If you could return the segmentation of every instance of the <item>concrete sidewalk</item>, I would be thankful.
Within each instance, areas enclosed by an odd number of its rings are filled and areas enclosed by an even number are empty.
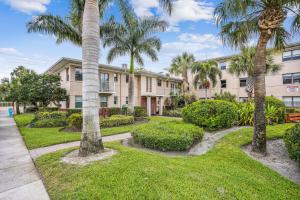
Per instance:
[[[32,160],[13,119],[6,117],[8,116],[0,115],[0,199],[19,200],[46,200],[50,199],[37,171]]]

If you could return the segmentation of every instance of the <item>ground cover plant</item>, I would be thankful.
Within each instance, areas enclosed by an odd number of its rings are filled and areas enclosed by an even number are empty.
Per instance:
[[[290,200],[294,200],[299,199],[300,193],[300,186],[288,180],[269,168],[252,159],[243,152],[240,148],[241,145],[249,144],[252,139],[253,128],[248,128],[231,133],[226,136],[210,151],[202,156],[190,157],[169,157],[164,155],[142,151],[135,148],[126,147],[117,142],[104,144],[108,147],[120,151],[117,155],[108,160],[100,161],[93,163],[89,166],[81,167],[61,163],[59,158],[72,149],[64,150],[45,155],[37,159],[37,166],[44,179],[48,192],[52,200],[63,199],[166,199],[242,199],[279,200],[283,199]],[[281,124],[274,126],[268,126],[267,131],[268,138],[275,138],[282,137],[286,129],[290,128],[293,124]]]
[[[193,144],[202,140],[203,134],[203,129],[196,126],[192,124],[188,124],[181,121],[171,121],[169,122],[164,122],[148,124],[143,125],[138,127],[132,131],[132,134],[134,142],[140,144],[145,147],[153,149],[157,149],[163,151],[181,151],[189,149]]]
[[[299,163],[299,167],[300,165],[300,125],[298,122],[298,124],[291,128],[287,130],[286,131],[284,138],[285,145],[288,151],[289,155],[291,158]]]
[[[217,100],[200,100],[184,107],[182,111],[182,114],[184,121],[197,125],[211,131],[214,130],[218,130],[224,128],[229,128],[233,126],[237,122],[238,118],[238,110],[237,106],[233,103],[227,101]]]
[[[28,149],[33,149],[52,145],[80,140],[80,132],[71,132],[61,131],[62,127],[48,128],[29,128],[25,127],[35,118],[34,114],[24,114],[20,115],[16,115],[15,120],[20,130],[20,132]],[[123,133],[130,132],[135,128],[143,124],[144,123],[137,123],[139,124],[134,124],[123,126],[107,128],[101,128],[101,135],[106,136]],[[159,117],[151,117],[149,123],[156,123],[162,121],[170,121],[175,119]]]

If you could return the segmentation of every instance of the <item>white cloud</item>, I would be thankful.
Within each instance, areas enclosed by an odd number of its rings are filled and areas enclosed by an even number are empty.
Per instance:
[[[17,49],[13,48],[0,48],[0,54],[9,55],[21,55],[21,54]]]
[[[159,0],[132,0],[132,3],[134,10],[138,16],[142,17],[143,16],[153,16],[153,13],[151,11],[152,8],[158,8],[159,4]]]
[[[46,7],[50,2],[52,0],[0,0],[3,2],[7,4],[13,8],[14,9],[22,12],[27,13],[29,14],[33,12],[37,12],[41,13],[45,12],[47,8]]]

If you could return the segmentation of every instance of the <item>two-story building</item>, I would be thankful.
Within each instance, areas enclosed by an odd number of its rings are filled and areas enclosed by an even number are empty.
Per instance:
[[[170,97],[170,95],[178,93],[182,80],[177,78],[172,78],[165,75],[144,70],[137,70],[135,73],[135,106],[143,106],[147,108],[148,114],[158,114],[162,115],[164,102],[166,98]],[[118,67],[100,64],[99,67],[99,73],[100,89],[99,91],[100,107],[122,107],[128,105],[128,91],[129,71],[126,65]],[[81,61],[79,60],[67,58],[62,58],[47,70],[46,73],[56,74],[60,76],[61,80],[61,87],[66,89],[69,96],[68,101],[62,103],[62,108],[82,108],[82,74]]]
[[[296,43],[287,46],[283,52],[278,52],[273,55],[274,62],[281,65],[281,70],[275,73],[268,73],[265,80],[266,86],[266,95],[271,97],[271,95],[283,100],[286,105],[290,107],[300,107],[300,43]],[[243,74],[243,75],[239,77],[235,75],[230,74],[228,70],[232,56],[228,56],[224,57],[214,58],[219,64],[219,67],[222,72],[222,78],[218,80],[218,84],[213,88],[208,89],[208,97],[214,99],[215,93],[219,93],[222,91],[227,91],[232,94],[236,95],[239,101],[243,101],[247,99],[246,86],[247,74]],[[205,89],[199,88],[193,89],[198,98],[205,98]],[[189,73],[189,82],[193,80],[193,74]]]

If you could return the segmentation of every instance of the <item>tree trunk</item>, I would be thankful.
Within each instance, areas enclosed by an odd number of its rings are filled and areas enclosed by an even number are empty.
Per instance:
[[[134,96],[134,59],[133,54],[131,54],[130,63],[130,73],[129,77],[128,92],[128,113],[130,114],[134,114],[134,99],[135,101]]]
[[[18,100],[16,103],[16,113],[19,114],[20,114],[20,106]]]
[[[98,0],[85,0],[82,29],[82,62],[83,84],[82,83],[83,105],[82,109],[83,115],[83,127],[82,132],[79,152],[79,156],[86,156],[91,153],[99,153],[104,149],[100,133],[99,112],[100,103],[99,100],[99,71],[98,67],[99,53],[100,49],[99,48],[99,13]]]
[[[246,85],[247,85],[246,90],[248,97],[248,101],[250,102],[252,98],[254,84],[254,80],[253,76],[248,76],[246,82],[247,82]]]
[[[254,99],[255,103],[254,122],[254,132],[252,146],[252,151],[258,152],[266,155],[266,130],[265,107],[265,97],[266,93],[265,86],[266,61],[266,47],[268,42],[270,38],[270,34],[268,34],[268,31],[262,31],[257,45],[256,52],[254,60]]]

